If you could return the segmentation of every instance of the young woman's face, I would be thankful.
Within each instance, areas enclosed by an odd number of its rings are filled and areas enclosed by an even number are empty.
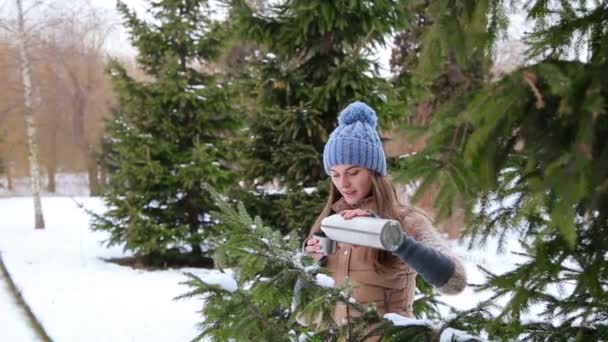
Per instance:
[[[348,204],[353,205],[357,203],[362,199],[366,197],[370,194],[372,186],[371,177],[371,172],[369,169],[349,164],[342,164],[333,166],[329,169],[331,178],[333,183],[340,192]]]

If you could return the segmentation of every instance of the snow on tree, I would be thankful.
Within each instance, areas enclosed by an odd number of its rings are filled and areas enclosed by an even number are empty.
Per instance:
[[[188,272],[185,283],[191,290],[177,298],[204,297],[205,303],[201,311],[202,319],[200,323],[201,332],[196,341],[208,338],[217,341],[362,341],[371,336],[383,335],[386,341],[450,341],[453,337],[460,341],[481,341],[476,337],[464,333],[450,322],[411,319],[390,313],[381,318],[372,306],[361,306],[351,297],[352,283],[337,288],[327,271],[305,253],[300,251],[300,242],[294,239],[287,239],[275,228],[265,225],[259,217],[251,218],[242,203],[235,203],[222,195],[214,193],[219,211],[212,214],[220,221],[222,234],[211,238],[217,246],[214,256],[216,263],[225,273],[224,277],[200,278]],[[363,314],[359,317],[350,317],[346,325],[336,325],[333,317],[335,305],[339,302],[346,303]]]

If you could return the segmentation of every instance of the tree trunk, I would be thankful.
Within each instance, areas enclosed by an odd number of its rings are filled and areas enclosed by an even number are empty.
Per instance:
[[[100,194],[100,187],[99,180],[98,167],[96,162],[95,153],[89,149],[87,156],[87,167],[89,187],[89,191],[91,196],[96,196]]]
[[[49,154],[47,168],[47,176],[48,180],[47,191],[51,193],[56,193],[56,184],[57,162],[57,127],[51,132],[49,140]]]
[[[74,87],[73,110],[72,122],[75,142],[79,148],[87,170],[89,189],[89,195],[94,196],[99,194],[99,187],[97,167],[94,154],[87,141],[85,135],[85,121],[86,99],[86,94],[80,86],[76,75],[72,74],[72,78]]]
[[[56,166],[54,165],[50,165],[50,163],[47,167],[47,177],[48,181],[47,190],[50,193],[55,193],[56,191]]]
[[[34,201],[35,221],[35,229],[43,229],[45,227],[40,197],[40,169],[38,159],[38,148],[36,138],[36,132],[35,121],[33,116],[32,95],[32,84],[31,80],[29,60],[26,49],[26,37],[24,25],[24,15],[21,0],[16,0],[18,19],[18,36],[19,44],[20,68],[22,79],[24,94],[25,119],[27,130],[28,158],[29,162],[31,186]]]
[[[85,140],[85,114],[86,100],[85,96],[77,83],[75,83],[74,86],[75,97],[73,100],[74,112],[72,118],[72,122],[75,142],[80,148],[83,153],[84,160],[88,161],[89,149]]]
[[[199,244],[191,244],[191,246],[192,250],[190,254],[193,259],[197,259],[202,257],[203,253],[201,248]]]
[[[100,176],[99,175],[100,183],[100,189],[103,188],[105,188],[108,184],[109,182],[108,177],[109,177],[105,167],[103,167],[103,166],[99,168],[99,172]]]
[[[12,191],[14,190],[13,175],[14,162],[12,161],[8,163],[6,170],[7,183],[7,187],[8,191]]]

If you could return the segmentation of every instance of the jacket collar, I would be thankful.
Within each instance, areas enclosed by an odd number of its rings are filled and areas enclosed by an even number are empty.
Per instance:
[[[336,213],[338,213],[345,210],[358,209],[368,210],[375,211],[375,203],[373,195],[362,199],[357,203],[353,205],[347,203],[344,198],[341,198],[337,201],[331,206],[332,210]]]

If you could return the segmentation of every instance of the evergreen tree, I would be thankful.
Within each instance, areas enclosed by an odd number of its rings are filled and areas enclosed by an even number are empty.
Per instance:
[[[284,231],[297,231],[301,237],[309,230],[325,202],[328,186],[322,166],[321,154],[329,132],[335,127],[338,113],[350,102],[357,99],[369,102],[377,111],[383,124],[387,124],[399,114],[391,106],[390,101],[394,96],[388,82],[378,76],[377,65],[371,58],[373,48],[383,45],[387,34],[407,23],[403,1],[310,1],[290,0],[267,6],[263,12],[254,11],[244,0],[232,1],[231,14],[234,22],[235,32],[265,48],[253,62],[258,81],[251,94],[255,99],[248,127],[245,159],[243,163],[244,176],[255,189],[271,182],[280,188],[278,194],[261,194],[261,200],[273,200],[274,213],[258,212],[266,219],[273,219],[274,225]],[[249,203],[250,209],[257,206]]]
[[[480,288],[495,294],[462,321],[473,329],[484,330],[493,341],[604,341],[608,339],[607,316],[608,264],[605,259],[608,252],[608,149],[607,142],[608,126],[608,1],[587,2],[538,1],[527,6],[528,19],[536,21],[534,29],[525,39],[529,47],[527,64],[495,82],[488,82],[480,89],[471,89],[438,107],[429,129],[432,133],[425,151],[402,161],[401,177],[420,180],[419,193],[434,184],[441,188],[436,202],[441,214],[448,214],[454,202],[464,203],[469,214],[471,243],[482,242],[489,236],[499,236],[501,240],[511,232],[518,232],[525,252],[520,255],[526,260],[507,273],[501,275],[486,269],[488,280]],[[457,60],[465,61],[470,51],[481,51],[490,57],[497,32],[493,23],[499,23],[505,6],[502,1],[481,1],[473,2],[435,1],[431,7],[432,26],[425,35],[425,42],[434,42],[423,47],[424,65],[417,69],[433,75],[451,50]],[[479,25],[475,32],[459,24],[467,20],[481,24],[488,17],[490,25]],[[499,299],[505,299],[506,305],[496,306]]]
[[[391,52],[390,66],[395,75],[392,82],[402,94],[405,104],[410,111],[406,121],[408,124],[404,133],[415,139],[421,133],[427,133],[422,128],[426,128],[436,108],[465,92],[480,88],[484,81],[488,78],[491,59],[483,43],[488,41],[497,25],[489,21],[484,17],[479,18],[474,14],[485,13],[488,5],[481,2],[469,2],[453,9],[438,7],[436,3],[426,0],[408,2],[408,7],[414,19],[412,25],[398,33],[394,39],[394,47]],[[457,56],[456,50],[452,45],[458,43],[461,50],[465,50],[464,56]],[[451,46],[439,46],[444,36],[449,37]],[[451,40],[453,36],[465,36],[453,43]],[[486,25],[491,25],[492,30],[484,34]],[[469,49],[476,43],[483,49]],[[443,11],[442,16],[431,15]]]
[[[428,126],[436,109],[452,99],[458,98],[461,94],[481,87],[487,78],[490,58],[482,53],[471,53],[459,63],[455,58],[455,54],[448,49],[440,60],[444,62],[436,64],[439,71],[434,74],[434,78],[421,73],[418,68],[427,61],[421,59],[425,44],[432,44],[426,35],[432,29],[437,29],[433,25],[437,17],[431,14],[437,11],[429,0],[408,2],[407,7],[414,20],[411,25],[396,34],[393,42],[394,46],[391,52],[390,66],[395,75],[391,81],[397,91],[402,92],[403,107],[407,108],[405,119],[397,130],[403,139],[418,143],[426,141],[429,135]],[[439,307],[446,305],[436,298],[436,294],[432,287],[425,283],[422,277],[417,277],[417,289],[418,293],[414,308],[417,317],[430,318],[435,319],[441,317]],[[420,192],[413,198],[414,202],[421,198],[426,202],[437,190],[433,188],[427,193]],[[391,158],[390,163],[391,169],[397,169],[401,166],[401,158]],[[461,25],[465,27],[472,26],[472,18],[466,17],[461,20]],[[470,5],[474,8],[475,3],[471,1]]]
[[[419,55],[422,48],[422,38],[425,30],[431,23],[426,12],[430,4],[429,0],[415,2],[408,5],[414,19],[410,26],[396,34],[393,40],[394,47],[391,51],[390,66],[392,72],[398,76],[403,76],[410,75],[416,68],[419,63]]]
[[[141,82],[134,80],[117,61],[111,62],[108,68],[118,100],[118,107],[106,130],[104,163],[113,169],[111,182],[102,196],[109,209],[104,216],[95,216],[93,229],[110,232],[109,245],[122,244],[145,261],[155,264],[180,261],[176,258],[189,254],[188,263],[204,264],[205,241],[214,228],[215,222],[208,213],[214,207],[208,193],[201,188],[201,182],[207,182],[221,190],[235,182],[234,175],[227,171],[227,161],[231,159],[225,140],[231,137],[238,123],[235,112],[239,109],[230,104],[231,90],[219,77],[210,72],[209,63],[219,55],[224,30],[220,24],[210,19],[207,0],[160,0],[150,2],[150,12],[154,17],[153,21],[147,22],[139,18],[122,3],[118,2],[118,8],[130,33],[132,42],[139,51],[137,61],[150,80]]]
[[[252,219],[241,204],[233,205],[222,196],[216,193],[219,212],[212,214],[220,220],[223,234],[212,238],[219,247],[214,251],[218,267],[231,267],[233,272],[226,271],[223,277],[207,277],[203,279],[188,273],[188,279],[184,282],[191,290],[178,298],[200,297],[205,299],[205,304],[201,312],[204,320],[200,323],[201,333],[194,341],[210,338],[215,341],[364,341],[368,336],[381,335],[388,341],[452,341],[452,337],[459,336],[458,341],[480,341],[475,337],[450,328],[451,322],[400,319],[407,322],[408,326],[400,326],[397,319],[384,319],[371,306],[365,307],[353,301],[349,294],[353,286],[335,287],[326,270],[305,253],[299,252],[299,242],[295,240],[285,240],[280,232],[274,228],[265,225],[259,217]],[[346,325],[338,326],[334,323],[333,316],[335,306],[338,302],[347,303],[363,314],[359,317],[350,319]],[[296,279],[300,279],[297,296],[293,290]],[[303,326],[300,322],[310,322]]]

